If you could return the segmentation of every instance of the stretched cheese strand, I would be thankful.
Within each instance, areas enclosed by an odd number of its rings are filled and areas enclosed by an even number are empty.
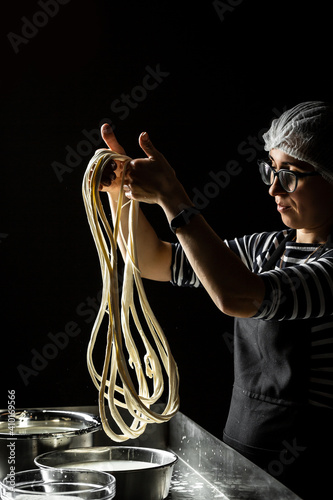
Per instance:
[[[104,431],[112,439],[118,442],[137,437],[145,431],[147,424],[166,422],[175,415],[179,407],[179,378],[177,366],[163,332],[147,300],[137,263],[135,238],[139,209],[138,202],[130,200],[127,243],[123,238],[120,221],[123,195],[123,175],[120,190],[113,233],[110,227],[100,199],[99,188],[104,168],[110,160],[123,162],[123,173],[131,158],[111,151],[102,150],[96,153],[90,161],[84,176],[82,190],[84,203],[88,220],[98,253],[103,283],[101,303],[92,331],[87,351],[87,363],[89,372],[94,384],[99,392],[99,409]],[[97,337],[106,312],[108,312],[108,325],[106,350],[102,374],[97,373],[93,360],[93,353]],[[119,236],[124,240],[126,255],[121,300],[119,299],[117,257],[117,242]],[[168,378],[168,399],[162,413],[155,412],[150,407],[160,399],[164,391],[163,368]],[[134,325],[145,349],[143,368],[138,348],[131,333],[131,321]],[[134,286],[150,336],[149,341],[141,324],[134,302]],[[113,418],[121,432],[115,432],[108,422],[105,405],[106,399]],[[126,408],[133,419],[131,425],[126,424],[117,407]],[[129,372],[128,365],[136,374],[137,389]],[[153,388],[149,389],[146,376],[151,379]],[[128,364],[125,357],[125,349],[129,355]]]

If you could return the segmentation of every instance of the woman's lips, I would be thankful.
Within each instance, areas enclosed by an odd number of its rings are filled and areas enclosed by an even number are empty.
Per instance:
[[[277,209],[279,212],[283,212],[291,208],[289,207],[291,206],[285,205],[277,204]]]

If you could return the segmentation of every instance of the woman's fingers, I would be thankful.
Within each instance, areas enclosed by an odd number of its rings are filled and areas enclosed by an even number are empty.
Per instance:
[[[125,154],[125,150],[124,149],[119,143],[113,131],[112,127],[108,124],[107,123],[102,125],[101,130],[101,134],[103,139],[107,145],[111,150],[121,154]]]
[[[117,165],[115,161],[111,159],[108,162],[105,166],[102,174],[101,181],[102,186],[103,186],[107,187],[111,185],[112,181],[113,181],[117,178],[115,171],[117,169]]]
[[[157,149],[155,148],[150,139],[147,133],[148,132],[142,132],[139,137],[139,144],[142,150],[146,153],[147,157],[151,159],[156,158],[156,157],[161,155]]]

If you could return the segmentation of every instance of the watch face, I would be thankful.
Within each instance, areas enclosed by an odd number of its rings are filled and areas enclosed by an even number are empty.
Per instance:
[[[191,219],[194,215],[200,214],[200,211],[194,207],[189,207],[189,208],[182,211],[172,220],[170,224],[171,229],[175,234],[177,229],[189,223]]]

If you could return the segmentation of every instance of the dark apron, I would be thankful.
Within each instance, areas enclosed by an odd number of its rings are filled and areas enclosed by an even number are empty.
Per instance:
[[[333,429],[332,411],[314,406],[308,404],[308,389],[310,370],[311,327],[315,320],[272,321],[251,319],[235,319],[234,346],[234,362],[235,378],[229,413],[224,432],[224,442],[232,447],[284,483],[303,498],[319,498],[319,490],[324,492],[331,481],[331,462],[327,458],[327,450],[331,455],[333,448]],[[290,232],[286,239],[280,244],[262,270],[273,269],[283,253],[286,242],[294,236],[295,232]],[[326,247],[332,247],[333,238],[329,237]]]
[[[296,437],[303,438],[300,434],[306,423],[302,421],[306,414],[308,406],[308,394],[310,334],[310,326],[308,321],[270,321],[250,319],[237,319],[235,325],[234,349],[235,355],[234,363],[235,377],[230,409],[224,433],[224,441],[256,462],[261,462],[261,458],[272,457],[285,447],[286,442],[293,442]]]
[[[224,441],[251,460],[267,470],[286,450],[296,446],[298,450],[306,446],[309,413],[308,412],[308,388],[310,353],[310,342],[311,320],[277,321],[270,321],[258,319],[244,319],[236,318],[234,330],[234,361],[235,379],[229,413],[224,432]],[[295,232],[291,232],[275,251],[264,267],[263,272],[273,268],[283,253],[286,242],[294,236]]]

